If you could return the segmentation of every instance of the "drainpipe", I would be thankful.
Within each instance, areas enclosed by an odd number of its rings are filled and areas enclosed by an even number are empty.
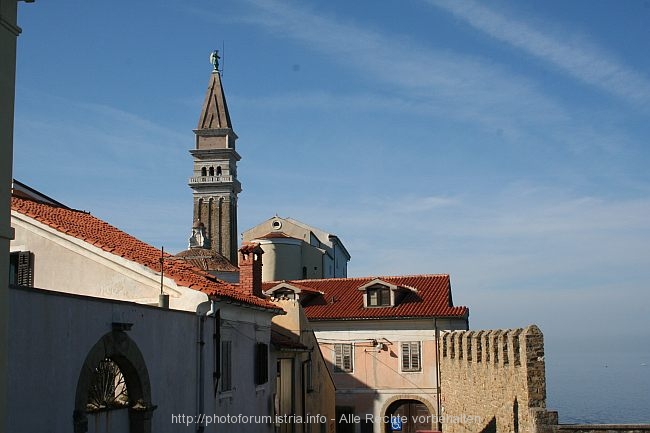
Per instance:
[[[436,350],[436,378],[437,412],[437,416],[436,425],[438,431],[442,431],[442,425],[440,420],[441,414],[441,392],[440,385],[441,383],[440,366],[439,335],[439,332],[437,324],[437,318],[434,318],[434,338]]]
[[[200,304],[197,308],[197,355],[196,378],[196,419],[196,429],[197,433],[201,433],[204,432],[205,426],[197,421],[203,418],[202,417],[204,412],[204,361],[203,348],[205,344],[203,335],[204,333],[204,324],[206,317],[216,314],[216,303],[213,301],[207,301]],[[207,309],[209,305],[209,309],[204,313],[201,311]]]

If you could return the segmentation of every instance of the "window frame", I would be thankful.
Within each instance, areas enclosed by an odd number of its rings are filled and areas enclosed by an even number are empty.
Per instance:
[[[422,346],[421,341],[404,341],[400,343],[400,349],[401,353],[400,360],[400,370],[403,372],[422,372]],[[417,358],[417,365],[415,368],[413,365],[413,360]],[[417,351],[414,359],[413,349],[414,347]],[[405,363],[407,365],[405,368]]]
[[[24,287],[34,287],[34,254],[29,251],[12,251],[10,255],[9,284]]]
[[[374,286],[366,289],[366,306],[370,308],[385,307],[392,306],[391,291],[389,287],[381,286]],[[375,301],[373,303],[373,295],[376,295]]]
[[[354,344],[350,343],[334,343],[334,373],[354,373]],[[345,363],[346,356],[349,360],[349,367],[346,368]],[[344,353],[349,350],[349,353]]]

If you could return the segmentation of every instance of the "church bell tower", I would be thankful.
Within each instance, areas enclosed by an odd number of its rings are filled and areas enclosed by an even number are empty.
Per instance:
[[[214,68],[211,74],[197,129],[194,130],[195,138],[195,147],[190,152],[193,158],[194,167],[192,176],[189,180],[189,185],[193,192],[194,209],[193,216],[195,224],[202,223],[205,228],[205,242],[211,250],[223,256],[236,266],[238,258],[237,251],[237,197],[241,190],[241,185],[237,178],[237,162],[241,159],[236,150],[237,136],[233,130],[222,85],[218,62],[218,52],[214,51],[210,57]]]

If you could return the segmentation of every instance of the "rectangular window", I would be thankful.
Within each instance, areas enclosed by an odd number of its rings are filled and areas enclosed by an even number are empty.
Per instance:
[[[371,307],[386,306],[391,306],[390,295],[390,289],[381,287],[383,288],[371,288],[367,289],[367,306]]]
[[[10,265],[9,284],[14,285],[30,287],[33,287],[33,274],[34,254],[28,251],[21,251],[19,252],[14,252],[10,253]]]
[[[232,346],[231,341],[222,341],[221,346],[221,391],[228,391],[232,389]]]
[[[402,371],[421,371],[421,363],[420,346],[420,342],[401,342],[402,356]]]
[[[268,345],[264,343],[257,343],[255,351],[255,385],[261,385],[268,382]]]
[[[353,344],[334,344],[335,356],[335,372],[353,372]]]

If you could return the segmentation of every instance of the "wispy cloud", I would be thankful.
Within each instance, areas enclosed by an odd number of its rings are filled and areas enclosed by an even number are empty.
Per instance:
[[[536,90],[534,84],[523,78],[510,75],[498,65],[446,51],[432,51],[411,40],[394,35],[385,35],[372,29],[314,13],[304,7],[292,7],[287,4],[270,0],[250,0],[256,11],[247,17],[248,22],[266,28],[275,35],[297,40],[330,57],[338,64],[361,71],[369,79],[382,83],[391,83],[385,95],[394,94],[406,96],[417,102],[438,108],[441,112],[458,118],[478,120],[493,126],[495,120],[501,121],[506,129],[510,126],[507,121],[512,115],[525,116],[529,119],[561,119],[566,118],[562,107]]]
[[[249,0],[244,2],[253,6],[248,14],[238,19],[267,30],[274,36],[295,40],[328,57],[335,64],[362,74],[366,79],[382,85],[382,90],[371,97],[361,94],[343,96],[354,106],[368,105],[374,98],[378,108],[395,103],[397,107],[425,115],[437,120],[443,119],[476,126],[499,135],[505,141],[531,144],[539,142],[576,153],[596,148],[609,153],[617,151],[631,142],[628,134],[619,128],[607,126],[613,116],[602,113],[602,121],[595,121],[592,113],[584,115],[545,92],[535,81],[513,71],[509,67],[479,56],[431,48],[402,35],[388,34],[344,18],[310,10],[308,5],[265,0]],[[288,95],[275,103],[296,102],[303,105],[311,103],[316,107],[331,104],[332,100],[321,94],[309,97]],[[203,19],[218,22],[219,18],[203,13]]]
[[[557,68],[579,80],[625,100],[638,104],[646,108],[650,108],[650,81],[647,77],[624,64],[616,57],[584,37],[578,37],[567,32],[560,38],[526,23],[498,13],[488,7],[471,0],[426,0],[427,2],[451,13],[477,30],[519,49],[527,54],[551,64]]]

